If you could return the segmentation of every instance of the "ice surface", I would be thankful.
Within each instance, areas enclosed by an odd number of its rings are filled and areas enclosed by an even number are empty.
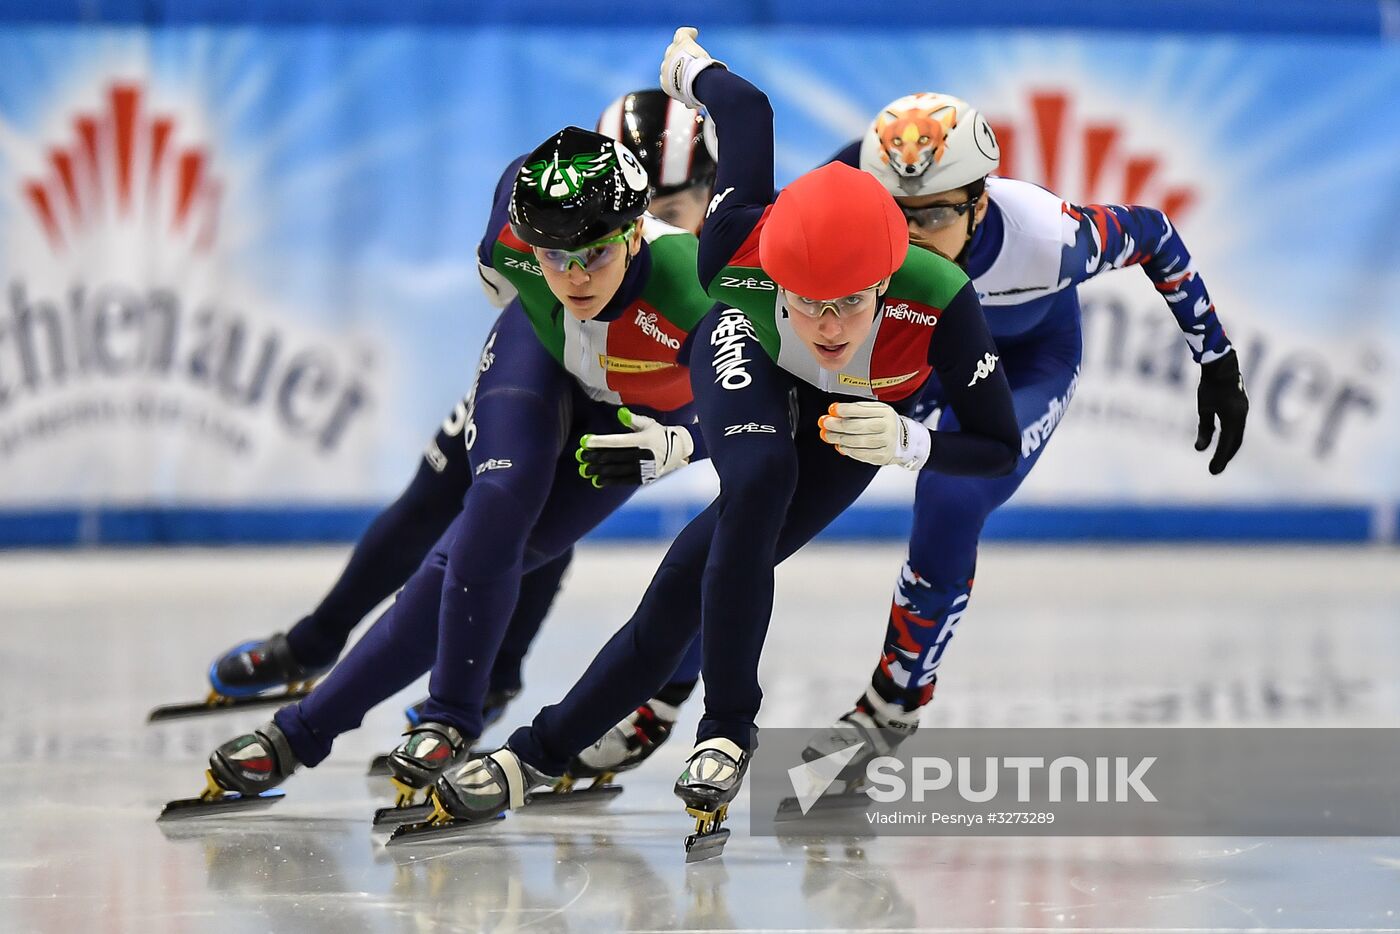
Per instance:
[[[421,686],[373,713],[361,730],[340,740],[331,761],[288,782],[286,799],[261,815],[157,826],[161,803],[199,791],[203,760],[215,744],[266,718],[255,711],[147,727],[148,707],[201,696],[209,658],[240,639],[284,628],[310,607],[340,568],[342,549],[10,553],[0,563],[0,790],[10,809],[0,847],[0,932],[334,932],[747,930],[1082,931],[1400,930],[1400,840],[884,838],[813,845],[749,836],[741,797],[728,824],[735,832],[722,859],[686,867],[681,843],[691,825],[670,793],[698,707],[686,706],[679,736],[642,770],[623,777],[626,792],[597,814],[519,814],[458,845],[386,850],[368,819],[388,799],[387,782],[363,777],[369,756],[392,745],[402,725],[399,709]],[[1381,550],[1030,549],[986,547],[970,611],[948,653],[926,726],[1198,724],[1400,725],[1400,554]],[[818,727],[854,701],[876,659],[901,548],[850,545],[809,550],[782,569],[764,669],[766,725]],[[525,691],[490,740],[556,698],[636,601],[662,550],[584,547],[527,667]]]

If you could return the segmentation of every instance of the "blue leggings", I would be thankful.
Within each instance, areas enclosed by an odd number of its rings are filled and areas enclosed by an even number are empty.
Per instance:
[[[659,688],[699,631],[702,639],[705,706],[698,738],[726,737],[747,749],[753,746],[754,722],[762,699],[757,666],[772,611],[774,567],[821,531],[866,488],[878,468],[842,456],[818,437],[817,420],[838,397],[819,391],[778,367],[764,352],[741,313],[716,308],[695,330],[690,364],[696,411],[722,487],[719,495],[674,541],[631,620],[610,640],[561,703],[543,709],[529,726],[516,731],[508,743],[525,761],[549,774],[560,774],[574,756]]]
[[[579,477],[572,447],[580,433],[617,432],[616,407],[590,400],[539,343],[523,313],[514,305],[503,314],[486,346],[476,388],[467,402],[463,432],[473,477],[463,508],[392,605],[315,690],[301,702],[278,711],[276,718],[299,760],[310,767],[326,757],[336,736],[358,726],[367,711],[432,667],[429,702],[423,718],[449,723],[471,738],[481,733],[481,703],[489,683],[491,668],[516,605],[522,574],[554,560],[631,496],[633,487],[595,488]],[[688,411],[659,417],[690,420]]]
[[[413,480],[398,498],[375,517],[358,542],[343,572],[317,607],[288,631],[289,644],[298,661],[315,669],[330,665],[340,655],[354,628],[375,606],[402,587],[460,511],[473,476],[463,435],[469,398],[459,402],[430,442]],[[492,670],[491,690],[518,689],[521,685],[521,668],[525,654],[554,601],[573,555],[572,548],[526,575],[521,584],[520,598]]]
[[[974,579],[978,541],[987,517],[1013,495],[1038,461],[1073,394],[1083,351],[1077,302],[1066,325],[1050,335],[1038,335],[1033,343],[1004,342],[998,345],[1022,431],[1022,453],[1014,471],[1006,477],[990,479],[952,476],[930,471],[921,472],[917,480],[913,527],[906,563],[901,570],[889,616],[880,669],[903,693],[902,704],[911,710],[928,702],[932,695],[937,670],[949,642],[967,607]],[[940,430],[957,429],[957,419],[946,409],[938,421]]]

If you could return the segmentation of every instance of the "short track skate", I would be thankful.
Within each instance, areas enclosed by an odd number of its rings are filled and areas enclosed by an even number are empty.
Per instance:
[[[394,805],[377,809],[373,818],[373,826],[377,828],[424,822],[430,818],[434,811],[432,795],[427,795],[424,801],[417,801],[418,793],[424,790],[415,788],[402,782],[396,778],[390,777],[390,781],[396,790],[397,796]],[[385,770],[387,775],[388,769],[386,764]]]
[[[701,742],[692,751],[685,770],[675,783],[674,792],[684,802],[686,813],[696,820],[695,832],[685,838],[686,863],[694,863],[721,855],[731,832],[722,826],[726,818],[729,805],[740,790],[751,755],[729,739],[715,737]]]
[[[489,692],[483,704],[483,732],[499,721],[503,716],[510,701],[519,694],[519,689]],[[430,698],[424,698],[404,709],[407,725],[406,730],[412,730],[424,720],[424,710]],[[388,776],[392,774],[389,765],[390,753],[376,754],[370,761],[366,773],[368,777]]]
[[[158,818],[161,822],[220,816],[264,810],[280,801],[286,794],[278,788],[253,795],[246,795],[228,791],[218,784],[211,770],[205,770],[207,787],[195,798],[173,800],[166,804]]]
[[[712,810],[705,810],[688,806],[685,812],[696,819],[696,832],[685,837],[685,863],[694,863],[722,855],[726,843],[730,835],[730,830],[721,826],[727,816],[728,802]]]
[[[410,725],[401,744],[387,756],[386,763],[390,783],[395,790],[395,801],[393,806],[376,810],[373,821],[375,827],[424,822],[434,813],[428,790],[444,771],[470,754],[471,741],[450,725],[434,721],[419,721]],[[419,801],[420,791],[424,797]]]
[[[150,723],[205,716],[212,714],[266,707],[280,707],[297,701],[307,696],[313,688],[317,679],[289,683],[284,691],[243,697],[230,697],[211,690],[204,701],[157,706],[149,712],[146,722]]]
[[[301,699],[310,693],[317,680],[330,669],[330,665],[307,666],[296,658],[285,634],[277,633],[266,639],[243,642],[217,657],[209,668],[208,677],[211,690],[203,702],[168,705],[155,708],[148,716],[148,723],[256,707],[279,706]]]
[[[531,793],[530,800],[532,807],[548,808],[555,813],[589,809],[606,804],[624,791],[623,787],[611,781],[617,774],[609,771],[587,778],[589,784],[585,787],[579,787],[580,779],[570,775],[562,776],[550,789]]]
[[[467,836],[488,827],[505,818],[505,811],[488,819],[456,819],[443,807],[434,791],[430,790],[427,802],[416,807],[426,809],[426,816],[419,821],[401,824],[392,833],[384,845],[394,847],[415,844],[446,842]]]

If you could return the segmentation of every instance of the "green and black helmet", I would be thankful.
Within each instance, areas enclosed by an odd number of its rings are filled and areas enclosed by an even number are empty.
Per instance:
[[[625,145],[606,136],[571,125],[564,128],[528,155],[517,174],[508,209],[512,232],[527,244],[549,249],[575,250],[633,222],[645,211],[651,197],[647,173],[634,153]]]

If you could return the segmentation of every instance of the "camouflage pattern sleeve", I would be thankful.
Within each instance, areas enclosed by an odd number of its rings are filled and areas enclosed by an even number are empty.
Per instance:
[[[1065,202],[1062,210],[1072,222],[1070,238],[1062,253],[1060,288],[1072,287],[1108,270],[1140,265],[1162,295],[1177,320],[1197,363],[1209,363],[1227,354],[1232,349],[1208,293],[1182,241],[1165,213],[1149,207],[1092,204],[1080,206]]]

